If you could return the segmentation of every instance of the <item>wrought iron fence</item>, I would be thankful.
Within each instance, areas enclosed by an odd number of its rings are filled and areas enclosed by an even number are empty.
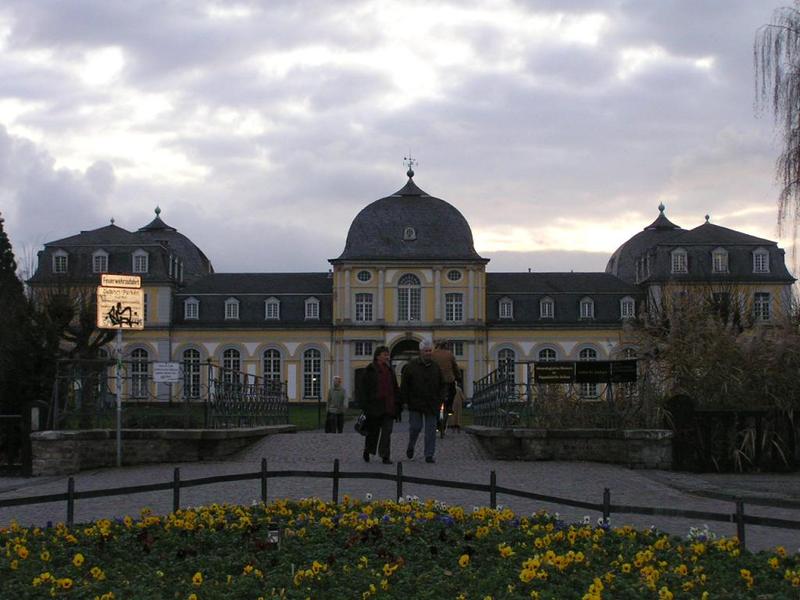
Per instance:
[[[45,426],[51,429],[81,429],[114,427],[116,422],[117,390],[120,398],[123,428],[215,428],[246,427],[288,423],[288,400],[286,383],[220,367],[209,361],[182,365],[181,374],[177,383],[156,383],[153,379],[155,361],[122,360],[119,381],[116,375],[116,360],[103,359],[60,360],[57,365],[55,381]]]
[[[651,425],[653,420],[651,403],[652,399],[646,379],[630,384],[592,383],[588,384],[570,383],[540,384],[535,382],[536,361],[507,361],[484,377],[474,382],[472,401],[474,424],[490,427],[610,427]]]
[[[243,373],[208,363],[208,400],[206,404],[206,426],[212,428],[248,427],[288,423],[288,399],[286,382]]]

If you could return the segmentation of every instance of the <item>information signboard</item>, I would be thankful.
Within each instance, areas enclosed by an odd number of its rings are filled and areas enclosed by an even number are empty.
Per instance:
[[[610,383],[628,383],[637,381],[637,360],[617,360],[615,361],[611,361],[611,374]]]
[[[97,327],[105,329],[119,329],[144,330],[144,293],[142,289],[137,289],[118,287],[107,287],[99,286],[97,290]]]
[[[534,379],[536,383],[543,384],[559,384],[572,383],[574,380],[574,362],[549,362],[545,363],[536,363],[534,371]]]
[[[575,363],[575,383],[607,383],[610,379],[610,363],[607,361],[579,361]]]
[[[157,383],[179,383],[181,376],[181,364],[178,362],[155,362],[153,365],[153,381]]]

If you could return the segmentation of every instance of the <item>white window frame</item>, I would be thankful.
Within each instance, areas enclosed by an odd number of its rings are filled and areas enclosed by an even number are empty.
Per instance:
[[[761,322],[767,322],[771,320],[771,294],[767,292],[755,292],[753,299],[753,316],[756,321]]]
[[[222,381],[225,383],[241,383],[241,352],[236,348],[226,348],[222,353]]]
[[[398,321],[420,321],[422,312],[421,287],[421,281],[417,276],[411,273],[405,273],[399,278],[397,288],[397,309]]]
[[[182,353],[183,365],[183,398],[200,398],[200,372],[201,356],[199,350],[192,348],[188,348]]]
[[[132,257],[132,273],[140,273],[145,274],[149,272],[149,254],[145,251],[140,249],[133,252]]]
[[[282,358],[281,353],[278,349],[272,348],[266,348],[262,354],[262,361],[263,377],[264,381],[280,381],[281,379]]]
[[[620,300],[620,319],[630,319],[635,317],[635,299],[631,297],[625,297]]]
[[[498,317],[501,319],[513,319],[513,300],[507,297],[503,297],[498,302]]]
[[[769,251],[763,248],[757,248],[753,253],[753,273],[769,273],[770,271]]]
[[[224,316],[225,320],[239,320],[240,309],[240,303],[238,299],[234,298],[229,298],[225,300],[224,307]]]
[[[671,252],[671,273],[676,274],[683,274],[688,273],[688,256],[686,250],[682,248],[678,248]]]
[[[269,297],[265,302],[265,320],[280,320],[280,300],[274,297]]]
[[[371,272],[365,269],[357,271],[356,277],[359,282],[364,283],[371,281],[372,276]]]
[[[184,300],[184,320],[195,320],[199,319],[199,300],[193,297]]]
[[[303,399],[317,399],[321,398],[322,363],[322,352],[316,348],[309,348],[304,351],[302,356],[303,378]]]
[[[593,319],[595,318],[594,301],[591,297],[585,297],[580,300],[579,306],[579,318],[583,320]]]
[[[354,342],[354,356],[359,357],[372,357],[374,349],[374,342],[371,340],[358,340]]]
[[[463,276],[460,270],[455,269],[447,270],[446,276],[447,280],[453,282],[457,282],[461,280]]]
[[[712,253],[712,273],[729,273],[729,256],[728,251],[723,248],[715,248]]]
[[[147,398],[149,391],[148,387],[149,375],[149,354],[147,350],[143,348],[136,348],[131,353],[131,368],[130,391],[130,397],[138,399]]]
[[[465,341],[451,341],[453,355],[458,358],[463,358],[465,355]]]
[[[502,348],[497,351],[497,369],[499,373],[509,375],[510,382],[514,383],[516,376],[516,370],[517,352],[512,348]]]
[[[540,362],[554,362],[558,360],[558,354],[556,350],[552,348],[546,347],[548,348],[542,348],[538,351],[537,356],[537,360]],[[552,353],[552,356],[544,356],[545,353]]]
[[[93,273],[108,273],[108,259],[109,255],[107,251],[101,250],[96,250],[92,255],[92,267]]]
[[[598,384],[590,383],[580,383],[580,396],[583,398],[591,398],[593,399],[598,397]],[[597,361],[599,353],[595,348],[589,347],[584,347],[578,352],[578,361]]]
[[[58,274],[64,274],[68,272],[69,264],[69,256],[67,252],[63,250],[59,250],[53,253],[52,260],[52,272]]]
[[[554,300],[550,297],[545,297],[540,300],[539,304],[540,314],[540,318],[545,319],[554,319],[554,309],[555,305]]]
[[[374,321],[374,311],[373,294],[368,292],[357,292],[354,298],[355,318],[355,322],[366,323]]]
[[[305,300],[305,320],[319,320],[320,316],[320,304],[319,300],[315,297],[310,297]]]
[[[450,292],[445,294],[445,322],[456,323],[464,321],[464,297],[463,293],[455,292]]]

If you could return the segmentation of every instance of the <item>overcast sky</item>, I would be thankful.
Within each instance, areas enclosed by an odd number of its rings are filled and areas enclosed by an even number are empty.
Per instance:
[[[103,0],[4,0],[0,5],[0,209],[20,263],[47,242],[114,222],[129,231],[147,224],[159,205],[162,219],[189,237],[207,254],[218,272],[325,271],[343,249],[349,224],[364,206],[401,188],[406,180],[403,158],[410,153],[418,160],[415,181],[423,190],[456,206],[471,224],[477,252],[490,259],[489,271],[602,270],[613,249],[654,220],[663,201],[669,219],[687,229],[700,225],[708,213],[714,223],[777,241],[774,166],[779,147],[770,114],[755,111],[752,55],[755,30],[770,19],[776,5],[768,0],[566,0],[417,2],[299,1],[236,2]]]

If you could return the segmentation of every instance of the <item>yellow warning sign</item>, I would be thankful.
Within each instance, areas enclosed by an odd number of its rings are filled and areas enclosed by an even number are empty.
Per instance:
[[[125,329],[140,330],[144,329],[144,290],[120,287],[109,287],[99,286],[97,290],[97,327],[105,329]]]

